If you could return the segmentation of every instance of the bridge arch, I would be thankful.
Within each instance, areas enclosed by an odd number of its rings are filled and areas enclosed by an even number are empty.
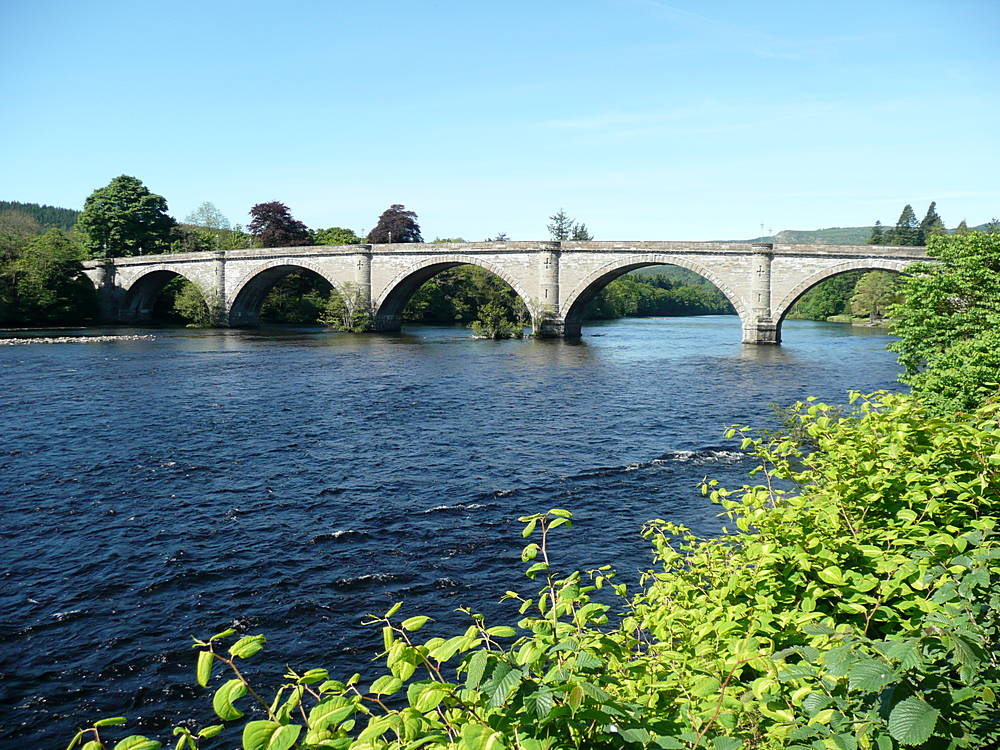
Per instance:
[[[119,319],[127,322],[151,320],[158,295],[171,280],[180,277],[191,283],[201,292],[207,303],[210,299],[210,293],[195,275],[187,273],[181,264],[161,264],[145,268],[123,288],[123,296],[119,311]]]
[[[227,305],[228,322],[231,327],[258,326],[261,307],[268,294],[278,281],[293,272],[304,270],[314,273],[331,285],[339,293],[344,293],[345,289],[342,281],[333,277],[322,265],[297,258],[273,259],[255,266],[245,274],[232,289]]]
[[[811,289],[820,283],[830,278],[854,271],[884,271],[902,274],[914,262],[869,258],[846,261],[819,271],[803,279],[797,284],[773,307],[772,314],[777,326],[777,334],[780,340],[781,327],[786,317],[796,301]]]
[[[659,265],[674,265],[692,271],[713,284],[727,299],[736,311],[742,325],[747,321],[745,301],[730,286],[704,265],[688,258],[671,255],[654,255],[644,254],[619,258],[600,267],[588,275],[563,297],[560,313],[564,327],[564,335],[568,337],[577,337],[581,333],[583,314],[586,307],[603,288],[616,279],[632,271],[645,267]]]
[[[422,285],[439,273],[448,269],[462,265],[473,265],[488,271],[500,278],[510,286],[525,305],[531,315],[533,327],[537,324],[537,312],[535,302],[526,294],[522,282],[502,267],[478,257],[469,255],[442,255],[423,258],[412,266],[397,274],[384,288],[378,299],[374,300],[374,329],[380,331],[396,331],[401,327],[403,312],[409,300]]]

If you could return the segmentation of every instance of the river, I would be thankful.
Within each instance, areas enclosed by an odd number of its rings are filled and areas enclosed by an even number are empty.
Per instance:
[[[519,514],[564,506],[577,514],[574,529],[555,539],[555,559],[563,568],[615,564],[629,582],[650,560],[639,530],[647,518],[667,517],[708,535],[719,529],[718,511],[696,489],[706,474],[738,487],[751,465],[722,434],[731,423],[773,426],[771,403],[786,404],[809,395],[843,403],[847,389],[896,388],[897,365],[882,330],[788,320],[782,347],[742,346],[735,316],[627,320],[590,324],[582,341],[474,341],[465,329],[410,326],[402,334],[354,336],[311,329],[207,330],[90,329],[84,333],[151,333],[155,340],[0,347],[0,492],[4,513],[0,574],[0,697],[5,707],[0,747],[63,747],[77,724],[110,715],[130,716],[129,729],[154,735],[183,715],[214,724],[207,692],[196,687],[190,639],[229,627],[269,636],[261,671],[325,666],[341,678],[366,669],[382,641],[378,630],[359,625],[364,615],[405,599],[402,615],[432,614],[440,632],[465,624],[453,610],[466,604],[495,622],[515,622],[516,609],[496,602],[505,589],[532,590],[521,574]]]

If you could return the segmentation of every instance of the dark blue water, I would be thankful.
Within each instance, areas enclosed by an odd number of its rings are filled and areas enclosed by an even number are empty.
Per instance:
[[[738,486],[750,465],[721,434],[730,423],[773,424],[769,402],[786,404],[809,395],[843,402],[847,388],[894,388],[897,366],[881,333],[834,324],[786,322],[782,347],[742,346],[736,317],[625,320],[589,326],[582,344],[553,341],[476,342],[462,329],[414,328],[401,335],[354,336],[313,330],[215,331],[156,330],[154,341],[0,347],[0,539],[0,688],[5,718],[1,746],[63,746],[77,724],[108,715],[129,715],[132,729],[154,734],[183,715],[211,724],[207,693],[195,687],[190,635],[205,636],[229,626],[270,637],[263,668],[326,666],[341,677],[366,668],[381,642],[379,631],[359,626],[364,615],[405,599],[404,615],[419,612],[439,618],[439,629],[457,626],[461,604],[508,623],[516,614],[496,600],[507,588],[531,589],[520,575],[518,515],[560,506],[574,510],[578,524],[556,543],[556,560],[568,568],[613,563],[629,581],[650,559],[639,528],[650,517],[669,517],[707,535],[718,530],[717,510],[696,489],[705,474]]]

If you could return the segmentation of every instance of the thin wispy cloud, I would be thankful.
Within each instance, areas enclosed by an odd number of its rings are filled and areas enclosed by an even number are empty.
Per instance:
[[[789,105],[766,105],[762,108],[756,102],[751,106],[744,102],[732,103],[711,102],[700,106],[668,111],[632,112],[601,112],[569,118],[561,118],[544,121],[540,125],[550,129],[596,133],[609,136],[672,135],[688,135],[732,132],[773,126],[794,121],[807,121],[845,111],[848,105],[839,101],[818,101],[803,104]],[[747,116],[752,111],[764,113],[754,117]]]

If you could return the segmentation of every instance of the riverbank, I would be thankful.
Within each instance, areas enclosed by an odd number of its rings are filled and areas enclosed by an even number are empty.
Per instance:
[[[826,318],[822,321],[815,322],[822,322],[844,324],[848,324],[855,326],[888,330],[893,321],[891,319],[885,318],[873,322],[867,317],[862,318],[845,315],[834,315]],[[815,319],[806,317],[789,315],[786,320],[801,320],[806,321]]]

